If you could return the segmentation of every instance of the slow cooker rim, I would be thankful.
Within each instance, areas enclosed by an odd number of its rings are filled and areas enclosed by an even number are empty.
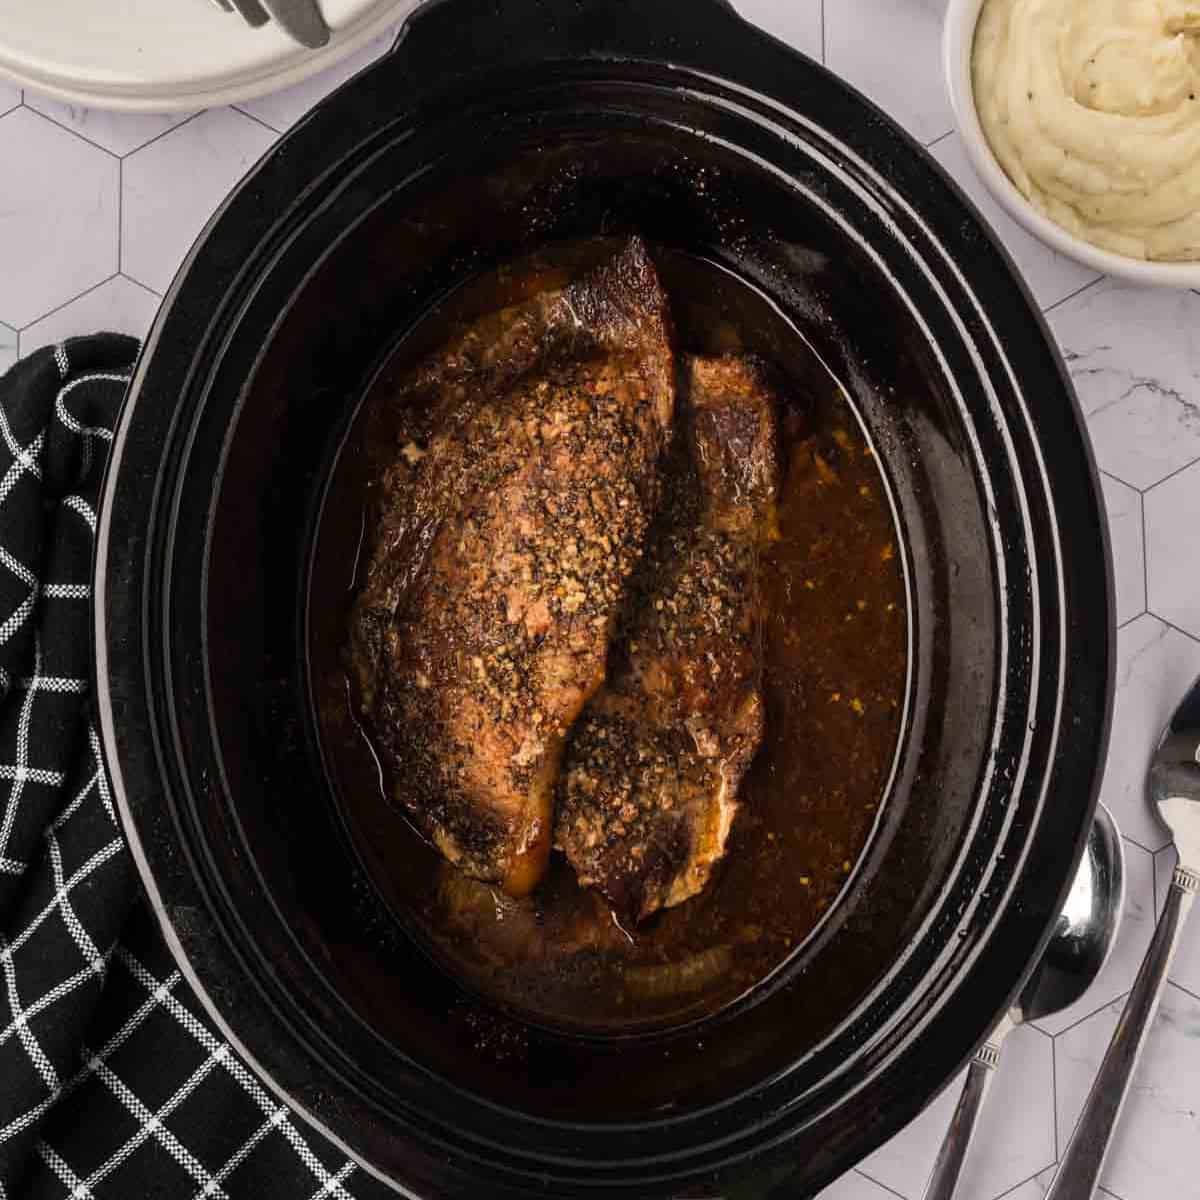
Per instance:
[[[138,375],[130,390],[131,398],[136,398],[146,386],[147,376],[151,367],[161,368],[161,364],[155,360],[156,339],[162,334],[163,324],[161,320],[155,331],[155,337],[148,345],[139,368]],[[106,612],[105,604],[106,596],[99,584],[104,581],[102,572],[98,575],[97,602],[97,626],[98,648],[104,646],[104,623]],[[133,422],[136,400],[132,399],[122,419],[119,448],[122,454],[125,449],[124,438]],[[111,727],[113,713],[110,705],[105,712],[106,746],[117,746],[117,738]],[[139,869],[146,878],[151,871],[151,867],[138,845]],[[135,820],[127,810],[123,789],[118,789],[122,794],[122,808],[131,831]],[[178,291],[181,285],[179,281],[164,307],[164,314],[170,309],[172,302],[178,299]],[[106,487],[106,498],[111,499],[110,487],[115,490],[117,473],[115,468]],[[177,942],[171,946],[178,959],[186,957],[181,944]],[[104,551],[108,553],[107,537],[111,529],[106,523]],[[121,455],[114,446],[114,463],[119,463]],[[102,704],[108,701],[107,688],[102,690]],[[169,920],[164,911],[160,911],[160,915]],[[107,683],[107,669],[102,677]],[[193,257],[200,253],[198,248]]]

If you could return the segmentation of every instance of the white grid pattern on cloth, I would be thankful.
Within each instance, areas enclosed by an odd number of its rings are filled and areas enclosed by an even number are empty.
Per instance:
[[[164,996],[181,982],[183,976],[176,970],[169,974],[128,1018],[118,1030],[98,1051],[86,1056],[82,1068],[56,1092],[47,1097],[32,1109],[0,1129],[0,1143],[29,1127],[42,1117],[54,1103],[69,1096],[94,1074],[97,1064],[104,1062],[135,1034],[153,1010],[161,1003]]]
[[[117,837],[91,855],[68,879],[64,879],[54,826],[46,832],[54,872],[55,892],[53,899],[29,922],[18,936],[10,941],[0,934],[0,969],[13,1018],[10,1026],[0,1033],[0,1046],[9,1039],[9,1029],[14,1029],[29,1058],[53,1097],[61,1090],[59,1076],[31,1028],[32,1018],[64,998],[104,969],[104,961],[70,905],[70,892],[103,864],[124,850],[124,843]],[[61,914],[67,927],[85,955],[85,969],[69,975],[26,1008],[22,1002],[16,967],[16,953],[37,931],[55,910]]]
[[[144,1141],[152,1137],[159,1141],[178,1163],[206,1190],[211,1186],[213,1178],[200,1162],[166,1126],[166,1120],[200,1085],[213,1069],[228,1058],[230,1052],[228,1046],[221,1046],[202,1063],[157,1111],[150,1110],[124,1081],[104,1062],[97,1062],[93,1068],[96,1075],[122,1103],[138,1123],[138,1129],[101,1166],[93,1170],[83,1184],[71,1192],[72,1197],[92,1197],[94,1187],[132,1156]],[[222,1189],[213,1195],[228,1197]]]
[[[93,724],[88,726],[88,742],[93,758],[95,769],[94,777],[102,805],[115,828],[120,828],[113,803],[111,790],[105,769],[98,734]]]
[[[20,444],[13,431],[7,415],[0,408],[0,436],[14,457],[13,469],[17,469],[18,475],[27,472],[36,478],[41,480],[42,474],[40,462],[40,455],[44,445],[44,431],[38,433],[27,447]],[[0,498],[7,495],[11,488],[10,483]]]
[[[60,786],[65,780],[65,772],[30,768],[28,763],[29,743],[29,730],[34,703],[37,693],[36,687],[25,690],[19,719],[15,757],[15,764],[0,764],[0,779],[12,779],[14,786],[8,797],[3,822],[0,822],[0,856],[5,856],[14,827],[24,785],[27,780],[52,786]],[[35,633],[33,679],[41,675],[42,657],[40,637]],[[36,579],[33,587],[36,594]]]
[[[0,1144],[17,1137],[40,1121],[66,1090],[77,1086],[87,1075],[80,1070],[65,1087],[30,1028],[31,1022],[96,978],[105,969],[105,959],[81,923],[70,902],[71,892],[109,861],[126,852],[123,841],[117,835],[91,854],[69,877],[65,877],[58,835],[94,791],[99,796],[99,770],[77,793],[71,802],[44,831],[54,887],[54,897],[24,926],[20,934],[8,941],[0,934],[0,962],[12,1016],[10,1024],[0,1031],[0,1050],[16,1035],[45,1084],[45,1094],[27,1109],[0,1128]],[[62,915],[64,924],[84,959],[82,967],[69,973],[27,1005],[22,1002],[16,967],[16,953],[33,938],[56,909]],[[0,1181],[0,1200],[5,1200],[3,1185]]]
[[[96,1186],[136,1152],[151,1136],[160,1142],[197,1185],[193,1200],[228,1197],[223,1184],[266,1138],[278,1131],[312,1175],[317,1188],[311,1199],[355,1200],[344,1185],[357,1167],[348,1159],[334,1172],[325,1168],[295,1125],[288,1106],[272,1097],[226,1042],[210,1031],[174,994],[182,978],[176,969],[160,980],[136,956],[119,946],[114,954],[146,992],[145,998],[116,1034],[95,1052],[85,1051],[85,1062],[79,1073],[19,1124],[24,1128],[36,1120],[60,1097],[64,1097],[95,1076],[135,1119],[138,1127],[83,1179],[78,1175],[58,1152],[44,1140],[39,1140],[36,1151],[59,1179],[71,1200],[94,1200]],[[165,1124],[166,1119],[219,1067],[235,1080],[263,1114],[263,1119],[216,1171],[208,1171]],[[109,1064],[112,1057],[159,1008],[167,1012],[206,1054],[198,1067],[157,1110],[151,1110]],[[17,1130],[11,1126],[0,1129],[0,1142]]]
[[[66,497],[63,501],[63,506],[79,513],[84,518],[93,534],[95,533],[97,520],[95,510],[81,497],[73,495]]]
[[[0,564],[6,567],[29,589],[27,594],[18,607],[0,625],[0,644],[9,641],[31,618],[35,610],[39,592],[37,577],[0,545]]]
[[[93,440],[98,439],[108,442],[112,442],[113,432],[107,428],[95,426],[85,426],[72,415],[66,406],[66,398],[74,390],[84,384],[99,382],[112,382],[126,387],[132,377],[126,373],[92,372],[81,376],[62,387],[57,394],[55,402],[55,417],[62,425],[80,439],[82,450],[82,473],[85,477],[90,473],[94,457]],[[95,516],[93,512],[89,519],[90,528],[95,531]]]
[[[107,961],[86,930],[69,902],[70,891],[111,858],[122,852],[124,848],[120,838],[115,838],[90,857],[68,880],[64,878],[62,853],[57,834],[81,807],[95,788],[116,831],[117,825],[115,814],[100,785],[104,777],[99,755],[99,743],[93,727],[88,727],[89,744],[95,756],[95,771],[64,810],[59,814],[46,830],[46,839],[49,850],[56,896],[21,933],[11,946],[0,937],[0,960],[9,965],[17,950],[35,933],[38,926],[58,907],[71,934],[84,956],[84,966],[43,993],[35,1002],[22,1008],[21,1014],[0,1031],[0,1047],[33,1018],[73,992],[91,978],[105,970]],[[0,1142],[4,1141],[7,1131],[0,1128]]]
[[[124,844],[119,836],[95,852],[72,875],[68,880],[57,889],[54,897],[22,931],[16,938],[0,947],[0,964],[10,963],[13,956],[33,935],[41,924],[56,910],[66,906],[69,892],[99,867],[116,855],[124,851]]]
[[[23,1162],[36,1176],[37,1195],[89,1200],[131,1193],[130,1178],[152,1177],[155,1193],[234,1200],[247,1194],[248,1179],[285,1181],[288,1196],[352,1200],[371,1182],[346,1155],[303,1126],[293,1109],[273,1095],[197,1012],[180,974],[153,938],[146,958],[115,946],[118,924],[105,925],[94,898],[111,891],[128,865],[96,729],[85,717],[90,680],[80,677],[78,646],[60,640],[62,628],[76,629],[93,590],[80,563],[95,533],[97,482],[112,435],[95,418],[114,412],[130,375],[116,368],[79,373],[73,344],[55,349],[43,408],[0,404],[0,453],[10,460],[0,474],[0,581],[7,588],[0,643],[9,653],[0,672],[6,731],[0,773],[0,879],[27,878],[19,921],[0,928],[0,1101],[0,1200],[6,1200],[20,1177],[2,1173]],[[35,511],[52,495],[63,520],[52,522],[53,555],[4,539],[3,520]],[[113,996],[92,1039],[87,1033],[101,996]],[[4,1076],[15,1068],[23,1080],[15,1094],[4,1095]],[[30,563],[58,563],[44,579]],[[72,729],[69,746],[60,740],[59,729]],[[60,475],[80,470],[79,484]],[[153,1059],[141,1054],[142,1045],[155,1047]],[[34,433],[40,412],[48,423]]]
[[[131,378],[128,374],[96,372],[84,375],[66,385],[58,392],[55,403],[55,415],[62,425],[77,435],[86,438],[98,438],[111,442],[113,437],[112,431],[103,427],[85,426],[70,413],[66,405],[66,397],[79,386],[86,383],[98,381],[108,381],[126,385]],[[84,469],[85,475],[87,470],[86,465]]]
[[[9,945],[0,937],[0,964],[10,1008],[14,1015],[13,1021],[24,1049],[49,1091],[57,1092],[59,1085],[58,1074],[30,1027],[30,1015],[22,1008],[14,963]]]
[[[354,1164],[348,1160],[336,1174],[326,1170],[289,1117],[278,1122],[279,1130],[318,1181],[322,1189],[315,1194],[335,1197],[339,1200],[354,1200],[351,1195],[341,1184],[354,1169]],[[166,1011],[211,1055],[220,1047],[227,1046],[189,1011],[175,995],[167,993],[161,1002]],[[233,1054],[224,1061],[228,1071],[265,1115],[272,1116],[277,1104],[254,1074]],[[118,956],[134,977],[149,991],[157,987],[158,981],[144,965],[126,951],[118,949]]]
[[[288,1118],[289,1110],[285,1103],[280,1102],[257,1129],[195,1195],[195,1200],[221,1194],[221,1185],[252,1152],[268,1134],[279,1128],[282,1122]]]

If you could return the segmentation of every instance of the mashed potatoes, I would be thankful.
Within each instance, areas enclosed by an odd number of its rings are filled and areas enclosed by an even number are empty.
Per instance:
[[[976,102],[986,136],[1009,177],[1033,204],[1070,232],[1104,248],[1133,257],[1160,260],[1200,260],[1200,4],[1169,0],[985,0],[976,35],[973,66]]]

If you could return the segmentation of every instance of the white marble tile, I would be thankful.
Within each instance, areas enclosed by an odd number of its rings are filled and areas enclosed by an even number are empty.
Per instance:
[[[1051,1039],[1033,1027],[1018,1028],[1007,1040],[982,1120],[986,1123],[987,1137],[978,1139],[967,1162],[960,1183],[960,1195],[993,1200],[1055,1161],[1052,1049]],[[961,1090],[959,1079],[896,1138],[861,1163],[862,1172],[910,1200],[920,1199]]]
[[[1145,509],[1148,597],[1148,607],[1153,612],[1200,639],[1200,461],[1146,492]]]
[[[1111,744],[1101,795],[1126,837],[1155,852],[1168,842],[1168,834],[1151,811],[1146,798],[1146,773],[1153,750],[1181,697],[1200,673],[1200,643],[1147,614],[1136,619],[1118,632],[1117,686]]]
[[[1027,233],[1003,211],[980,181],[971,166],[960,137],[955,133],[939,142],[932,149],[933,155],[959,185],[963,187],[992,227],[1015,262],[1038,304],[1044,308],[1063,299],[1098,277],[1096,273],[1053,251],[1038,239]]]
[[[327,70],[300,84],[282,91],[239,104],[238,108],[282,132],[313,107],[316,103],[385,53],[394,42],[398,30],[391,30]]]
[[[159,292],[165,292],[180,263],[210,216],[240,179],[274,141],[276,135],[256,121],[230,108],[208,111],[129,156],[123,163],[123,190],[121,272]]]
[[[117,268],[118,161],[109,155],[22,106],[0,118],[0,292],[0,320],[18,329],[114,273]]]
[[[1169,985],[1116,1133],[1101,1184],[1122,1200],[1179,1200],[1197,1195],[1197,1147],[1200,1143],[1200,1001]],[[1114,1004],[1055,1039],[1058,1135],[1063,1146],[1072,1132],[1118,1018],[1122,1005]]]
[[[820,61],[822,57],[822,0],[735,0],[735,7],[743,17],[797,49]]]
[[[1033,1178],[1026,1181],[1003,1196],[1002,1200],[1043,1200],[1054,1177],[1055,1167],[1050,1167]]]
[[[1193,914],[1182,936],[1175,960],[1168,976],[1173,982],[1200,998],[1200,912],[1193,908]],[[1177,862],[1177,855],[1173,846],[1168,846],[1156,856],[1157,911],[1161,913]]]
[[[112,112],[68,104],[30,92],[24,98],[28,106],[77,133],[82,137],[120,156],[126,155],[188,119],[192,114],[185,113],[167,114],[135,114]]]
[[[1103,972],[1081,1000],[1059,1013],[1038,1021],[1037,1026],[1052,1035],[1060,1033],[1125,994],[1130,990],[1152,935],[1156,917],[1155,902],[1154,861],[1152,854],[1125,840],[1126,877],[1126,902],[1116,944]]]
[[[20,338],[20,353],[24,356],[43,346],[56,343],[71,337],[101,332],[125,333],[142,339],[148,331],[158,308],[160,298],[141,285],[123,276],[117,276],[21,331]]]
[[[22,100],[22,90],[0,82],[0,113],[4,113],[18,106]]]
[[[928,143],[954,128],[941,68],[940,37],[944,3],[940,0],[828,0],[825,4],[825,48],[827,65],[865,93],[920,141]]]
[[[855,1170],[843,1176],[831,1186],[820,1193],[817,1200],[894,1200],[895,1194]]]
[[[18,355],[18,335],[16,331],[0,323],[0,374],[6,371],[16,362]]]
[[[1143,521],[1142,498],[1138,492],[1110,476],[1102,475],[1101,480],[1107,514],[1114,564],[1117,624],[1123,624],[1146,611],[1146,572]]]
[[[1087,417],[1100,468],[1138,489],[1145,489],[1200,457],[1200,339],[1194,335],[1200,324],[1200,296],[1192,292],[1138,288],[1107,279],[1054,309],[1049,319],[1062,349]]]

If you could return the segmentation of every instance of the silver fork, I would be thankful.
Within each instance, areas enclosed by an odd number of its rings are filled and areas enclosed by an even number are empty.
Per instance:
[[[226,11],[236,10],[251,27],[258,28],[273,18],[295,41],[308,48],[317,48],[327,43],[330,36],[330,31],[315,0],[265,0],[265,4],[259,0],[213,0]]]
[[[256,29],[269,21],[269,15],[262,7],[258,0],[212,0],[215,4],[226,12],[237,11],[249,26]]]

